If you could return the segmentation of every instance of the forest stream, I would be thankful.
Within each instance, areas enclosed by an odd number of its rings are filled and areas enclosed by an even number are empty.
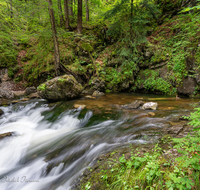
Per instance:
[[[88,99],[83,97],[78,100],[63,102],[49,103],[44,100],[31,100],[27,101],[0,107],[4,113],[0,118],[0,134],[11,132],[11,136],[0,139],[0,189],[3,190],[51,190],[71,189],[74,182],[80,175],[92,162],[96,158],[104,153],[112,151],[117,148],[122,148],[132,144],[136,146],[139,144],[152,144],[163,135],[162,129],[171,127],[173,123],[177,124],[183,121],[175,119],[183,115],[188,115],[193,110],[194,106],[198,104],[199,100],[195,99],[177,99],[174,97],[169,97],[154,95],[149,95],[130,93],[118,93],[116,94],[110,94],[94,99]],[[145,102],[158,102],[158,108],[154,111],[138,109],[133,110],[129,109],[125,109],[121,106],[136,100],[141,100]],[[74,103],[87,105],[86,109],[73,109]],[[149,112],[155,113],[155,116],[149,116]]]

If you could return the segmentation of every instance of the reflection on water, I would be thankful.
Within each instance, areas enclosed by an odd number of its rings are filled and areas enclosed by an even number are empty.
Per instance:
[[[181,99],[177,100],[173,97],[167,97],[143,95],[120,93],[122,94],[111,94],[95,99],[88,99],[83,97],[75,101],[61,102],[48,104],[44,100],[36,101],[32,101],[20,103],[6,107],[1,107],[5,114],[0,117],[0,134],[9,132],[13,132],[14,135],[0,140],[0,190],[22,190],[65,189],[69,189],[73,182],[88,165],[92,160],[101,154],[119,147],[131,144],[151,143],[159,136],[157,132],[161,129],[169,125],[169,118],[175,115],[188,114],[193,107],[191,104],[197,103],[199,100],[185,99]],[[121,108],[121,105],[133,102],[138,99],[142,100],[145,102],[154,101],[158,102],[158,110],[154,111],[156,115],[153,117],[148,117],[148,111],[140,110],[126,110]],[[87,105],[87,109],[81,110],[72,109],[74,103]],[[149,131],[154,131],[153,138],[149,136]]]

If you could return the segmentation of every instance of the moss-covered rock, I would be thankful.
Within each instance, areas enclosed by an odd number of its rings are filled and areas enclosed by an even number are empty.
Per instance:
[[[81,93],[83,89],[82,85],[76,81],[76,79],[71,75],[62,75],[64,76],[57,77],[50,80],[45,83],[41,84],[37,89],[39,96],[50,101],[55,101],[72,99],[77,98]]]

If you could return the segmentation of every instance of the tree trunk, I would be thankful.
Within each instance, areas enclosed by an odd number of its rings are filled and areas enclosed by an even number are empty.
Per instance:
[[[68,6],[68,1],[66,0],[64,0],[64,4],[65,18],[65,28],[68,29],[69,29],[70,25],[69,24],[69,19]]]
[[[73,14],[73,0],[68,0],[68,10],[69,16],[71,16],[72,18]]]
[[[77,27],[77,31],[80,35],[82,32],[82,0],[78,0],[78,12]]]
[[[13,18],[13,13],[12,4],[12,0],[10,0],[10,18]]]
[[[58,6],[59,12],[60,22],[60,26],[63,26],[64,22],[64,20],[62,12],[61,0],[58,0]]]
[[[133,15],[133,0],[131,0],[131,8],[130,21],[130,35],[131,41],[133,38],[133,29],[132,25]]]
[[[59,71],[60,65],[60,60],[59,47],[57,38],[57,34],[55,22],[54,12],[52,6],[52,0],[48,0],[48,5],[50,18],[51,22],[52,29],[53,39],[54,45],[54,49],[55,65],[55,70],[57,77],[60,73]]]
[[[85,0],[86,8],[86,21],[89,21],[89,9],[88,0]]]

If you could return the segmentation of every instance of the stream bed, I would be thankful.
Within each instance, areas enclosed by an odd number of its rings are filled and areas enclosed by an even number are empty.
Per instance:
[[[178,125],[183,125],[179,119],[182,115],[189,115],[193,108],[199,104],[197,99],[177,99],[174,97],[166,97],[155,95],[149,95],[129,93],[119,93],[115,94],[110,94],[94,99],[82,97],[78,100],[62,102],[50,103],[44,100],[31,100],[27,101],[0,107],[5,112],[0,118],[0,135],[9,132],[13,135],[0,140],[0,189],[3,190],[62,190],[70,189],[74,182],[93,160],[104,153],[112,151],[117,148],[122,148],[132,144],[136,146],[140,144],[151,144],[157,141],[164,134],[163,130]],[[153,101],[158,103],[158,109],[154,111],[137,109],[133,110],[129,109],[125,109],[121,106],[136,100],[141,100],[145,102],[149,102]],[[86,109],[74,109],[73,104],[83,104],[87,106]],[[149,115],[149,112],[154,112],[155,116]]]

